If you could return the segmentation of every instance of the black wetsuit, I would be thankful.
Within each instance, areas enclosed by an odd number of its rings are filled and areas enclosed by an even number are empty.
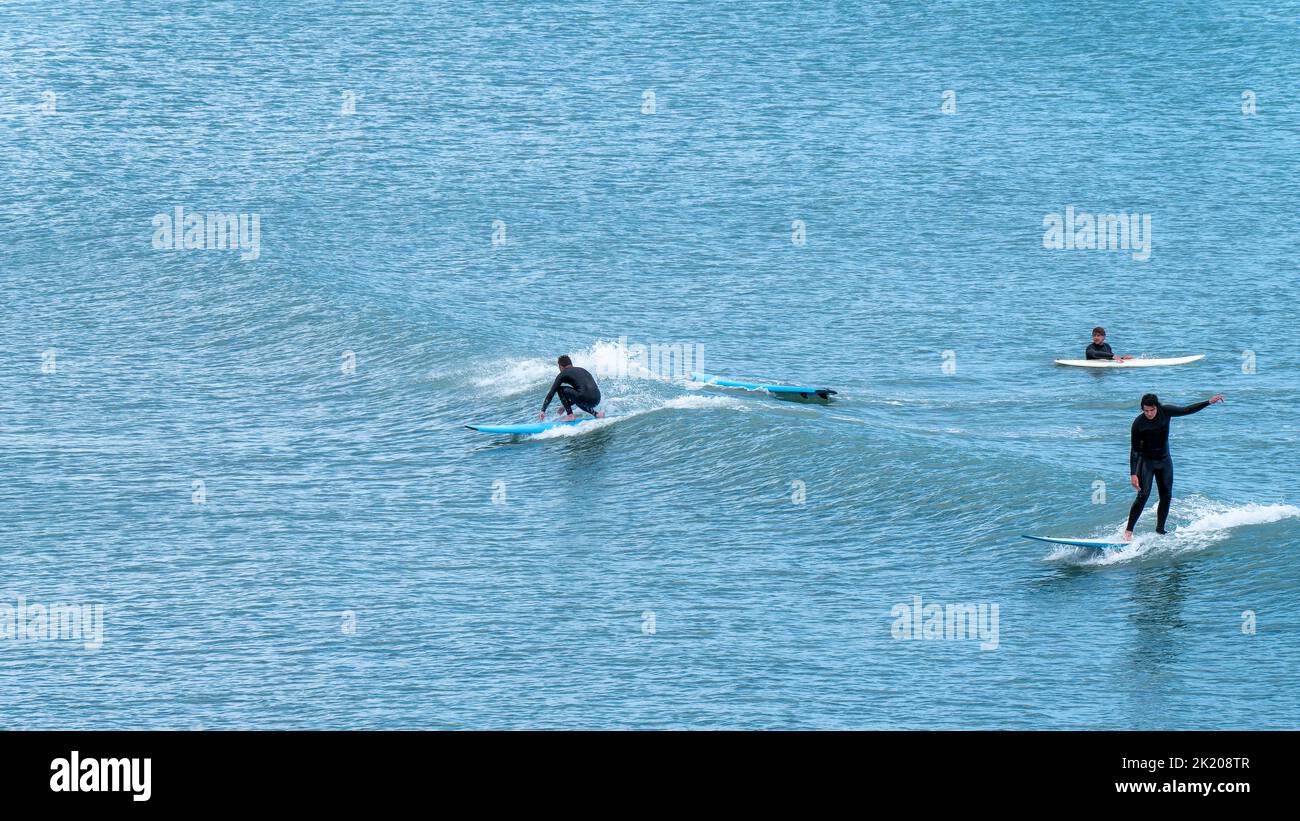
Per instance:
[[[1104,342],[1100,344],[1094,343],[1089,344],[1085,352],[1085,358],[1088,360],[1100,359],[1109,360],[1113,360],[1115,357],[1109,343]]]
[[[601,394],[595,380],[589,372],[581,367],[570,366],[565,368],[558,374],[546,396],[542,408],[543,414],[557,393],[567,415],[571,413],[574,405],[587,412],[595,415],[597,406],[601,400]]]
[[[1131,427],[1130,475],[1138,475],[1140,487],[1130,511],[1126,530],[1132,531],[1149,498],[1153,478],[1159,491],[1159,501],[1157,511],[1157,532],[1163,533],[1172,497],[1173,467],[1168,448],[1170,418],[1191,414],[1208,407],[1208,400],[1185,406],[1161,404],[1154,419],[1147,419],[1143,413],[1138,415]]]

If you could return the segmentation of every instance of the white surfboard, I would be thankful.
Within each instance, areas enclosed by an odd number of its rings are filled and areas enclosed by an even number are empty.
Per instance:
[[[1180,365],[1197,361],[1203,359],[1205,354],[1189,356],[1168,358],[1140,358],[1129,360],[1113,360],[1061,359],[1055,360],[1055,364],[1067,366],[1095,368],[1133,368]]]

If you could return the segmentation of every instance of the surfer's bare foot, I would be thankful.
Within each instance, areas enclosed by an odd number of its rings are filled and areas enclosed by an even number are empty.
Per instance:
[[[568,422],[572,422],[576,420],[576,416],[572,413],[569,413],[561,418],[560,421]]]
[[[1124,533],[1124,541],[1129,542],[1133,540],[1133,532],[1126,530]]]
[[[605,418],[605,413],[602,411],[598,411],[596,415],[596,419],[601,419]]]

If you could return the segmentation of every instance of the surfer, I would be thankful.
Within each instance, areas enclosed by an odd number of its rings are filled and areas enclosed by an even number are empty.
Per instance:
[[[1118,361],[1131,360],[1134,356],[1115,356],[1109,344],[1105,342],[1106,334],[1104,327],[1099,326],[1092,329],[1092,342],[1086,349],[1084,357],[1088,360],[1101,359]]]
[[[560,371],[551,386],[544,400],[539,420],[544,422],[547,408],[557,394],[566,414],[559,421],[575,421],[573,407],[575,406],[598,418],[604,418],[605,413],[596,411],[596,406],[601,402],[601,394],[593,376],[584,368],[573,366],[571,359],[568,355],[561,355],[557,361]]]
[[[1142,413],[1136,417],[1131,427],[1130,480],[1137,493],[1129,514],[1124,540],[1132,541],[1134,527],[1148,500],[1153,478],[1157,486],[1159,494],[1156,532],[1162,535],[1166,534],[1165,525],[1172,497],[1173,467],[1168,448],[1169,427],[1171,418],[1195,413],[1215,403],[1224,401],[1223,394],[1217,394],[1208,400],[1185,406],[1161,404],[1156,394],[1148,393],[1141,398]]]

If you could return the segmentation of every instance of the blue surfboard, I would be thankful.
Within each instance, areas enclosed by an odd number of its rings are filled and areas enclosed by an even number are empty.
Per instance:
[[[574,426],[598,420],[592,419],[583,419],[571,421],[541,422],[528,424],[508,425],[488,425],[484,424],[466,425],[469,429],[491,434],[524,435],[541,433],[548,430],[559,427]]]
[[[1130,546],[1130,542],[1114,542],[1102,540],[1063,538],[1023,535],[1023,538],[1057,544],[1102,550],[1109,549],[1120,549]]]
[[[805,397],[815,396],[826,400],[832,395],[837,394],[836,390],[798,386],[774,385],[737,381],[711,375],[697,372],[691,374],[691,380],[723,387],[732,387],[753,390],[763,390],[773,394],[794,395]]]

